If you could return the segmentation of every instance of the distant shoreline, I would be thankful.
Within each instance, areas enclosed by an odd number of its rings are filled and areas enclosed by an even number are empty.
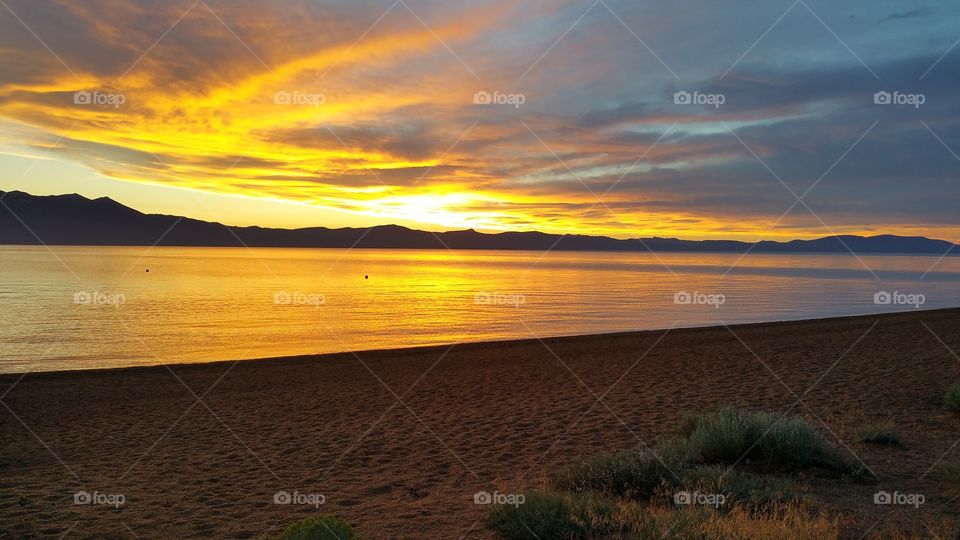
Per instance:
[[[547,250],[528,248],[478,248],[464,247],[454,248],[434,247],[352,247],[326,246],[240,245],[208,245],[186,244],[181,245],[163,244],[156,245],[140,244],[54,244],[42,243],[6,244],[0,243],[0,248],[13,247],[88,248],[190,248],[217,249],[290,249],[349,250],[388,251],[394,250],[411,251],[437,251],[502,252],[542,253],[546,252],[594,253],[651,254],[698,254],[744,256],[755,254],[771,255],[852,256],[868,257],[873,256],[920,257],[960,257],[960,249],[952,251],[948,254],[929,252],[859,252],[807,251],[781,251],[757,249],[742,252],[717,250],[639,250],[595,249],[591,250],[581,249],[556,248]]]
[[[646,237],[616,238],[600,235],[546,233],[537,231],[515,231],[484,233],[471,229],[434,232],[393,225],[382,225],[359,228],[312,227],[288,229],[247,226],[241,227],[171,215],[146,214],[105,197],[92,200],[76,194],[39,196],[17,191],[0,192],[4,200],[0,210],[0,244],[17,245],[165,246],[188,247],[267,247],[478,250],[688,253],[792,253],[960,255],[960,249],[952,242],[920,236],[876,235],[835,235],[806,240],[744,242],[737,240],[686,240],[670,237]]]

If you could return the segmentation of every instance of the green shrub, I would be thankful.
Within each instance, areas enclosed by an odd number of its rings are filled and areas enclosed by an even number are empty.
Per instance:
[[[901,442],[900,434],[892,426],[885,424],[873,424],[862,427],[859,431],[859,439],[861,442],[885,445],[899,445]]]
[[[960,412],[960,382],[956,382],[950,386],[947,391],[944,398],[944,405],[946,409]]]
[[[281,535],[280,540],[359,540],[360,538],[354,531],[351,525],[343,519],[330,515],[324,514],[318,516],[305,519],[291,525]]]
[[[693,462],[720,463],[735,463],[742,458],[762,461],[767,467],[791,469],[818,467],[842,471],[852,471],[853,467],[841,459],[837,451],[824,440],[819,433],[800,418],[782,418],[774,413],[766,412],[749,413],[731,408],[726,408],[716,412],[698,416],[688,427],[687,458]]]
[[[960,487],[960,462],[943,462],[938,468],[939,475],[948,482],[956,486]]]
[[[684,472],[684,490],[710,493],[720,493],[726,496],[725,506],[729,507],[735,504],[750,508],[755,508],[791,502],[799,502],[802,498],[801,489],[795,482],[789,479],[770,476],[762,476],[718,466],[698,466]]]
[[[685,439],[690,437],[691,434],[696,430],[702,415],[690,413],[683,413],[679,422],[678,430],[681,437]]]
[[[556,489],[581,494],[588,494],[635,499],[655,499],[670,503],[674,494],[680,491],[725,494],[728,503],[734,502],[752,507],[799,500],[802,496],[799,486],[789,479],[754,474],[730,469],[720,466],[689,466],[674,460],[668,451],[660,457],[669,464],[669,469],[658,459],[648,452],[625,452],[620,454],[592,458],[579,465],[568,467],[553,478],[553,485]]]
[[[840,520],[826,515],[812,512],[803,505],[783,505],[758,513],[742,507],[735,507],[728,513],[708,516],[701,521],[695,534],[670,538],[698,538],[714,540],[765,540],[773,538],[787,540],[834,540],[840,537]]]
[[[804,505],[796,504],[773,505],[759,513],[741,505],[735,505],[726,512],[718,512],[709,507],[695,506],[675,507],[627,501],[618,502],[608,499],[565,494],[533,492],[525,494],[526,502],[518,506],[498,506],[493,508],[487,524],[499,537],[509,540],[576,540],[592,538],[655,538],[675,540],[705,539],[716,540],[759,540],[773,538],[804,540],[834,539],[838,537],[839,525],[837,520],[810,512]]]
[[[493,508],[487,522],[487,526],[503,538],[510,540],[558,539],[576,539],[617,532],[617,502],[606,499],[576,495],[536,492],[524,493],[524,503],[517,505],[498,505]]]
[[[609,456],[594,457],[582,463],[565,468],[553,478],[553,486],[561,490],[577,493],[596,492],[621,497],[640,499],[648,499],[662,486],[675,486],[680,484],[683,464],[677,452],[667,445],[653,452],[629,451]]]

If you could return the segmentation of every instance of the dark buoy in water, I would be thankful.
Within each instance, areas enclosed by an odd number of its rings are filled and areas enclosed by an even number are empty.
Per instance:
[[[368,279],[368,275],[365,275],[365,279]]]
[[[148,273],[151,271],[149,269],[145,269],[145,272]]]

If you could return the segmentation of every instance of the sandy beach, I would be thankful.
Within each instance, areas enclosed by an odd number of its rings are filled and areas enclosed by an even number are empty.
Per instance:
[[[0,376],[0,539],[65,535],[69,538],[247,538],[275,534],[296,520],[324,511],[348,519],[365,538],[492,538],[482,523],[490,507],[473,503],[478,491],[512,493],[539,486],[557,468],[594,455],[644,446],[675,432],[680,416],[730,405],[800,415],[852,458],[867,466],[880,480],[856,482],[809,477],[812,497],[828,512],[845,515],[844,536],[855,538],[891,527],[924,535],[926,521],[960,520],[960,498],[930,470],[943,459],[959,460],[960,417],[942,408],[944,390],[960,373],[960,332],[960,309],[875,316],[477,344],[236,362]],[[882,447],[858,442],[856,432],[864,424],[890,421],[904,438],[901,447]],[[919,509],[872,504],[877,489],[925,494],[925,502]],[[123,505],[73,503],[78,491],[99,495],[101,502],[122,494]],[[293,504],[274,504],[277,492],[291,493]]]

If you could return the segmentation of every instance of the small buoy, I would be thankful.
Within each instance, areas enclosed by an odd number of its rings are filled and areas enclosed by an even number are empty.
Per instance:
[[[365,279],[368,279],[368,275],[365,275]]]
[[[146,269],[145,272],[148,273],[151,271],[148,269]]]

